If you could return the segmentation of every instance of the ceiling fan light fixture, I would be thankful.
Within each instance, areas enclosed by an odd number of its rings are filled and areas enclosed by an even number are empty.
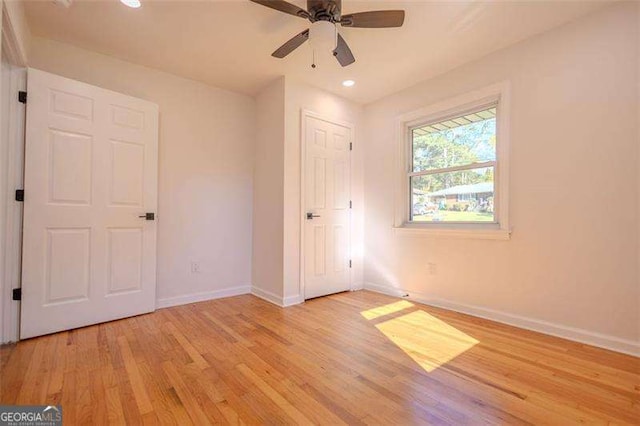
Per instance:
[[[355,85],[355,81],[353,80],[344,80],[342,83],[343,86],[346,87],[353,87]]]
[[[140,0],[120,0],[121,3],[131,8],[137,8],[141,7],[141,3]]]
[[[357,28],[395,28],[403,26],[405,14],[404,10],[387,10],[367,11],[342,15],[342,0],[307,0],[307,10],[285,0],[249,0],[253,2],[277,11],[311,21],[311,28],[301,32],[290,39],[272,53],[273,57],[282,59],[306,42],[310,42],[314,55],[314,62],[311,68],[315,68],[315,54],[328,49],[343,68],[355,63],[355,58],[346,41],[338,32],[337,26]]]
[[[311,45],[314,50],[326,50],[330,51],[335,49],[337,44],[337,30],[335,24],[328,21],[317,21],[312,23],[309,32],[309,40]]]
[[[53,0],[54,4],[67,8],[71,6],[73,0]]]

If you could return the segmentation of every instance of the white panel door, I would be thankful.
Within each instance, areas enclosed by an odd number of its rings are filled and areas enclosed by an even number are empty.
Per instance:
[[[305,128],[304,205],[304,263],[305,299],[350,290],[350,154],[351,128],[304,114]]]
[[[155,307],[156,275],[156,221],[138,217],[157,211],[158,108],[155,104],[30,68],[28,72],[28,95],[25,154],[25,188],[21,317],[20,338],[27,338],[153,311]]]

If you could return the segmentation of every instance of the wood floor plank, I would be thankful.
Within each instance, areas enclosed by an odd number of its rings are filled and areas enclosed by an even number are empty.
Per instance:
[[[311,421],[280,394],[259,377],[256,373],[244,364],[239,364],[236,368],[246,377],[262,392],[274,402],[277,404],[280,409],[297,424],[311,424]]]
[[[177,329],[173,323],[167,323],[165,326],[178,342],[191,359],[199,368],[204,369],[208,368],[210,366],[206,361],[201,355],[193,346],[185,336]]]
[[[362,291],[332,295],[283,309],[249,295],[168,308],[149,314],[28,340],[0,348],[0,404],[62,404],[65,424],[249,424],[444,424],[640,424],[640,359],[629,356],[381,294]]]
[[[107,389],[106,388],[105,392],[107,407],[107,415],[108,423],[113,424],[123,424],[125,421],[125,419],[120,397],[117,387],[111,387]]]
[[[148,395],[137,365],[133,356],[126,337],[121,335],[118,339],[120,350],[124,360],[125,366],[128,376],[140,414],[145,414],[153,411],[153,407]]]
[[[163,368],[169,379],[175,391],[185,407],[188,414],[194,424],[201,425],[211,424],[212,422],[204,411],[201,405],[188,385],[186,385],[177,369],[172,362],[168,361],[163,364]]]

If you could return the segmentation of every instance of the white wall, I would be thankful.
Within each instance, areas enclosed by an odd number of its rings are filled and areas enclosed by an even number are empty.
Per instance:
[[[300,205],[300,110],[305,108],[334,119],[351,122],[356,126],[352,170],[355,226],[352,233],[354,252],[353,280],[357,288],[362,284],[362,239],[363,183],[362,149],[357,136],[362,124],[362,107],[328,93],[285,78],[280,78],[253,99],[50,40],[34,38],[30,50],[30,66],[155,102],[160,105],[160,130],[158,266],[158,296],[161,306],[180,303],[199,298],[246,292],[253,283],[253,292],[281,305],[302,302],[299,277]],[[191,260],[201,262],[202,273],[193,275],[190,271]]]
[[[304,297],[300,281],[300,227],[303,213],[300,208],[301,134],[301,112],[304,108],[329,118],[354,124],[357,133],[352,156],[352,198],[354,202],[354,227],[352,231],[354,254],[353,282],[356,288],[362,288],[362,244],[363,180],[362,148],[358,134],[362,124],[362,107],[337,96],[294,80],[282,77],[262,91],[257,98],[256,155],[254,178],[254,209],[253,293],[279,305],[286,306],[302,302]]]
[[[254,293],[277,303],[282,303],[283,289],[283,257],[284,163],[284,133],[285,117],[284,104],[285,85],[284,78],[279,78],[260,93],[257,97],[253,205],[253,267],[252,280]]]
[[[29,27],[26,18],[23,1],[19,0],[1,0],[3,12],[6,16],[4,23],[11,27],[9,33],[12,38],[12,47],[15,51],[11,52],[17,65],[23,65],[27,63],[31,36]]]
[[[352,123],[355,127],[354,149],[352,153],[351,186],[353,205],[353,228],[351,234],[353,254],[352,280],[356,288],[362,287],[362,261],[363,191],[363,148],[361,136],[363,117],[363,110],[360,105],[294,80],[287,77],[285,81],[285,106],[284,195],[284,294],[285,304],[299,302],[304,299],[300,285],[300,230],[303,213],[300,208],[301,134],[301,110],[306,109],[328,118]]]
[[[250,97],[210,87],[203,84],[49,40],[34,38],[31,44],[29,66],[158,103],[160,109],[158,245],[158,297],[160,306],[183,303],[194,299],[248,292],[251,284],[252,194],[255,110],[255,101]],[[191,261],[201,262],[201,273],[190,273]]]
[[[640,292],[638,262],[639,203],[638,102],[638,4],[621,3],[523,42],[367,106],[366,115],[365,186],[365,285],[384,291],[399,289],[421,299],[512,323],[631,352],[640,350]],[[398,235],[392,231],[394,190],[395,120],[401,114],[504,80],[511,81],[511,132],[510,217],[513,230],[511,241],[467,240]],[[429,273],[428,263],[436,264],[434,273]]]
[[[30,66],[156,102],[160,105],[158,295],[163,305],[246,292],[251,284],[281,305],[300,301],[299,258],[300,224],[300,110],[304,108],[326,116],[356,124],[352,169],[354,212],[354,283],[385,291],[398,289],[434,303],[628,351],[636,350],[640,336],[640,211],[639,88],[640,54],[637,5],[626,3],[617,5],[494,54],[362,108],[356,104],[290,79],[279,79],[254,99],[49,40],[34,39],[29,51]],[[510,241],[452,240],[393,234],[395,120],[398,115],[507,79],[512,87],[511,221],[514,231]],[[190,274],[190,261],[201,261],[202,273]],[[427,263],[436,264],[435,273],[430,273]]]

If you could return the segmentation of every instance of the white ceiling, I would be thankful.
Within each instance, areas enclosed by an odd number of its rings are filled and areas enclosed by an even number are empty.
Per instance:
[[[604,2],[570,1],[357,1],[343,0],[343,13],[381,9],[406,9],[405,25],[398,29],[367,29],[345,28],[340,31],[357,59],[353,65],[343,68],[328,54],[317,58],[318,68],[311,69],[312,50],[307,43],[284,59],[271,58],[270,53],[291,37],[309,26],[308,21],[272,10],[245,0],[160,1],[142,0],[142,8],[130,9],[116,0],[92,1],[75,0],[68,10],[49,1],[28,1],[26,7],[28,21],[33,35],[50,38],[238,92],[253,95],[279,75],[289,75],[357,102],[367,103],[578,17],[602,6]],[[353,88],[342,88],[341,81],[348,78],[357,81]],[[291,0],[304,8],[305,1]]]

